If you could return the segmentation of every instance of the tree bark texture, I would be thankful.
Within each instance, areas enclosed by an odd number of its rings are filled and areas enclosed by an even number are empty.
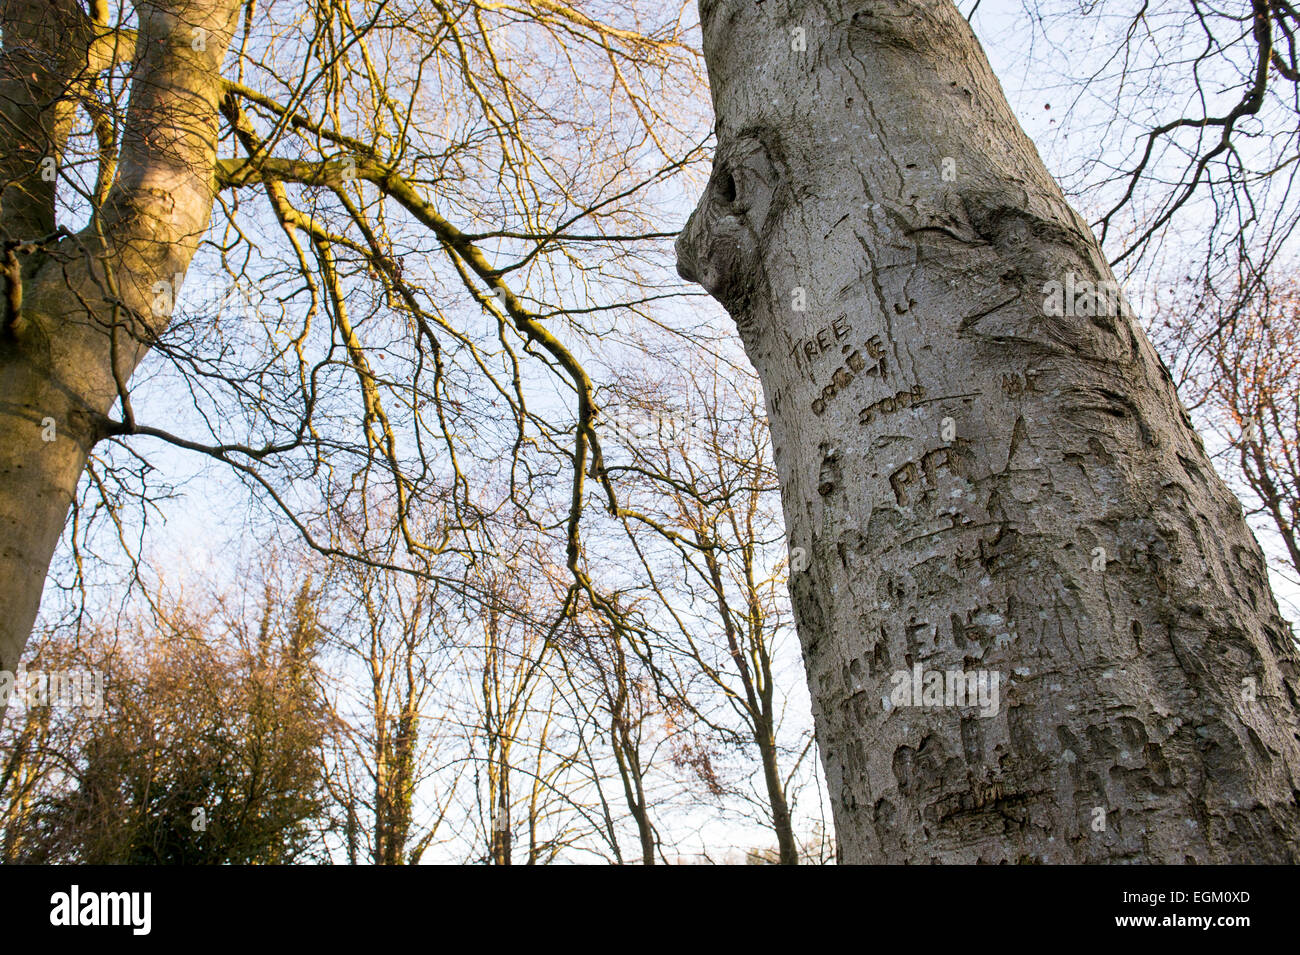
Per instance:
[[[1270,591],[1263,558],[1235,499],[1215,473],[1166,372],[1122,298],[1098,242],[1064,197],[1016,121],[971,29],[949,0],[702,0],[704,40],[717,118],[718,152],[710,185],[678,242],[679,268],[725,305],[764,384],[791,550],[791,589],[844,862],[1295,862],[1300,855],[1297,647]],[[999,692],[983,706],[911,692],[937,674],[951,690],[953,673]]]

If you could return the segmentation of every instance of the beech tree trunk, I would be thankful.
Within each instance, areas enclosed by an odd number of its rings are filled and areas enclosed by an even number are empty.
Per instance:
[[[184,272],[209,221],[213,199],[218,102],[222,94],[221,64],[239,5],[235,0],[144,0],[136,5],[139,34],[113,30],[102,21],[104,5],[92,4],[98,19],[90,18],[74,0],[2,0],[0,14],[4,43],[0,56],[0,556],[0,669],[13,670],[36,619],[45,578],[89,450],[108,431],[108,411],[125,396],[125,384],[168,318],[169,308],[158,308],[161,281],[168,300],[175,300],[175,276]],[[88,80],[112,62],[134,58],[134,75],[119,155],[102,157],[106,192],[89,225],[76,234],[57,229],[55,197],[56,171],[79,98],[88,94]],[[121,409],[130,429],[129,401]]]
[[[701,0],[705,48],[717,118],[718,151],[710,186],[679,240],[679,269],[727,307],[764,384],[791,550],[791,589],[844,862],[1295,862],[1300,855],[1297,648],[1271,594],[1261,553],[1235,499],[1216,475],[1161,363],[1120,296],[1099,244],[1065,199],[1016,121],[970,28],[949,0]],[[989,691],[982,706],[928,694],[934,673],[951,688],[954,674]]]

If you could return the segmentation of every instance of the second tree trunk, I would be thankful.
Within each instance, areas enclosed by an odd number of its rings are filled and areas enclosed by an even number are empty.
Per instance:
[[[1269,589],[1264,562],[1235,499],[1216,475],[1162,365],[1118,293],[1104,256],[1018,126],[970,28],[948,0],[917,2],[704,0],[701,13],[718,125],[715,175],[679,243],[680,268],[728,307],[764,384],[792,556],[791,588],[844,862],[1296,862],[1300,837],[1296,648]]]

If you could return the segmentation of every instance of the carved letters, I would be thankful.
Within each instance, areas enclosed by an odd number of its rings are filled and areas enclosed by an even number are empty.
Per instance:
[[[939,469],[944,468],[953,471],[948,447],[944,446],[927,451],[919,461],[908,462],[892,474],[889,479],[898,504],[904,506],[911,504],[928,492],[937,488]]]
[[[820,394],[811,402],[811,409],[819,416],[824,413],[828,403],[842,393],[857,375],[877,376],[883,381],[887,375],[887,364],[882,343],[878,335],[872,335],[860,349],[851,350],[852,346],[846,344],[841,350],[841,354],[846,356],[846,364],[839,367],[832,375],[831,382],[822,388]],[[863,356],[863,351],[875,362],[871,364]]]
[[[909,391],[901,391],[892,396],[879,400],[859,411],[859,423],[864,426],[870,423],[875,417],[890,414],[900,410],[904,410],[915,406],[925,396],[925,388],[918,383]]]
[[[789,353],[795,360],[796,365],[811,373],[812,362],[823,353],[835,347],[837,343],[850,336],[852,332],[848,324],[847,317],[841,316],[833,321],[830,326],[821,328],[807,337],[797,340]]]

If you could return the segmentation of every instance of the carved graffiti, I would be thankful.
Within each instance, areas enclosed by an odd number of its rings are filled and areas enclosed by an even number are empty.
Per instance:
[[[1039,391],[1038,385],[1039,371],[1028,369],[1023,375],[1013,372],[1003,374],[1001,383],[1004,394],[1012,398],[1017,398],[1026,393]]]
[[[829,325],[818,329],[806,337],[796,340],[790,352],[797,366],[811,374],[812,363],[824,353],[833,349],[841,342],[852,334],[852,330],[849,326],[847,317],[842,316],[837,318]]]
[[[849,345],[842,346],[841,353],[845,358],[845,364],[836,369],[829,384],[825,385],[811,404],[811,409],[819,416],[825,412],[828,403],[843,393],[847,386],[859,376],[877,376],[883,381],[887,376],[887,368],[883,345],[879,336],[873,334],[860,349],[854,349]],[[873,360],[868,364],[868,358]],[[864,351],[867,357],[862,356]]]
[[[913,407],[925,396],[925,388],[919,384],[914,386],[911,390],[899,391],[895,395],[884,398],[862,409],[859,413],[859,423],[864,426],[870,423],[876,416],[882,416]]]
[[[904,506],[909,505],[929,491],[937,488],[940,469],[954,470],[948,447],[944,446],[926,452],[919,461],[908,462],[891,474],[889,479],[898,504]]]

